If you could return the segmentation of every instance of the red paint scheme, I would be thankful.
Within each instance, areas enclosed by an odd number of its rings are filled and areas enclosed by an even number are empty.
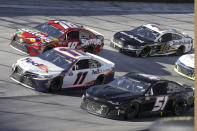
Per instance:
[[[36,29],[34,28],[19,29],[12,37],[12,40],[10,44],[13,47],[18,50],[26,53],[32,56],[36,56],[44,52],[47,48],[52,47],[68,47],[78,49],[84,51],[85,51],[96,54],[103,50],[104,42],[104,37],[100,34],[96,32],[93,32],[87,29],[77,25],[64,21],[59,21],[51,20],[46,23],[47,25],[47,23],[51,25],[60,31],[62,34],[59,38],[53,37]],[[79,35],[78,39],[68,39],[68,34],[73,31],[77,31],[79,32],[78,36]],[[81,37],[83,33],[80,32],[84,32],[89,37],[84,38]]]

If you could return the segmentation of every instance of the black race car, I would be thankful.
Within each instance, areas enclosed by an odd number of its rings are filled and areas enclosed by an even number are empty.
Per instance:
[[[193,105],[194,101],[194,93],[193,88],[188,86],[179,84],[175,82],[161,79],[162,78],[156,76],[138,73],[129,73],[121,77],[120,77],[106,85],[95,86],[91,88],[87,89],[86,93],[82,97],[81,108],[86,110],[90,113],[98,115],[104,117],[114,119],[131,119],[139,115],[146,114],[152,114],[157,115],[157,113],[162,114],[170,113],[176,115],[182,115]]]
[[[178,31],[175,29],[170,29],[157,24],[146,24],[129,31],[122,31],[115,33],[110,43],[111,47],[117,48],[121,52],[128,55],[131,55],[143,57],[158,55],[167,55],[172,54],[181,55],[192,50],[193,46],[193,39],[187,35],[183,32]]]

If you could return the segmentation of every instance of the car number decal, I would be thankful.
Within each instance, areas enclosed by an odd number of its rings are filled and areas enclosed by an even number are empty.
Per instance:
[[[89,72],[79,72],[77,75],[77,77],[73,85],[78,85],[82,84],[84,80],[88,73]]]
[[[70,49],[75,49],[78,43],[79,42],[69,42],[67,47],[72,48]]]
[[[168,96],[158,96],[157,98],[156,96],[156,101],[152,110],[153,111],[157,111],[164,110],[164,109],[166,105],[168,100]]]
[[[167,52],[168,48],[169,50],[170,44],[168,43],[164,44],[161,46],[160,52],[163,53]]]

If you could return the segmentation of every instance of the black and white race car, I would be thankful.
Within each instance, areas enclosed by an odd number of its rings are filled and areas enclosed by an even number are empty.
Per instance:
[[[126,31],[122,31],[115,33],[111,41],[110,45],[115,48],[117,48],[123,53],[129,55],[134,55],[142,57],[144,57],[156,55],[167,55],[172,54],[181,55],[192,50],[193,46],[193,39],[187,35],[183,32],[178,31],[175,29],[169,29],[160,25],[156,24],[147,24],[138,27],[132,30]]]
[[[106,85],[95,86],[88,89],[82,98],[81,108],[86,110],[90,113],[98,115],[103,117],[115,119],[125,119],[123,118],[131,119],[138,115],[142,116],[144,114],[152,114],[156,115],[159,114],[172,113],[175,115],[181,115],[185,113],[194,102],[194,93],[193,88],[171,81],[167,80],[163,80],[162,78],[151,75],[144,74],[138,73],[129,73],[121,77],[120,77]]]

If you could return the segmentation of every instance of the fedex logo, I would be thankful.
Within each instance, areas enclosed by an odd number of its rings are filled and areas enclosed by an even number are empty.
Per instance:
[[[38,68],[47,72],[47,74],[49,70],[47,66],[43,64],[40,64],[35,62],[30,58],[26,58],[21,61],[26,61],[26,62],[38,67]]]

